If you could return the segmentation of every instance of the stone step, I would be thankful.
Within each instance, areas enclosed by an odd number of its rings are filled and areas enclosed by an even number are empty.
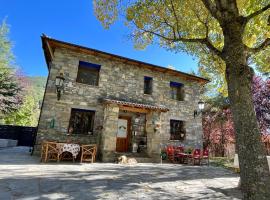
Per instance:
[[[3,148],[9,147],[13,147],[17,146],[18,141],[17,140],[7,139],[0,139],[0,147]]]

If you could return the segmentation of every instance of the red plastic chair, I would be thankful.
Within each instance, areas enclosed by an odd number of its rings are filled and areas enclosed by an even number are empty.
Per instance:
[[[196,161],[200,166],[201,160],[201,150],[199,149],[194,149],[194,150],[192,154],[192,155],[193,164],[194,166]]]
[[[201,157],[201,163],[203,163],[203,161],[207,161],[206,162],[209,167],[209,151],[207,148],[203,150]]]
[[[169,161],[171,161],[173,164],[175,161],[175,150],[174,146],[169,145],[168,147],[167,145],[166,151]]]

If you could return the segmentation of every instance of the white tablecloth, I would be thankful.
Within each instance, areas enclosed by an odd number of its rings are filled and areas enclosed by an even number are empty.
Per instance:
[[[235,168],[239,168],[238,154],[235,154],[234,161],[234,166]],[[269,172],[270,170],[270,156],[267,156],[268,165],[269,167]]]
[[[64,152],[70,152],[74,158],[76,158],[80,151],[80,146],[79,144],[65,143],[61,143],[57,144],[58,149],[60,154]]]

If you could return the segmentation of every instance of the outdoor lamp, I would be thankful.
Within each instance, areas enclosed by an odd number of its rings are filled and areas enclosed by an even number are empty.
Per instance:
[[[56,76],[55,83],[57,95],[57,100],[60,100],[61,95],[61,91],[62,91],[64,86],[64,82],[65,78],[63,77],[63,73],[60,73],[60,75]]]
[[[198,103],[199,110],[194,110],[194,118],[200,114],[204,108],[205,105],[203,101],[200,100]]]
[[[199,101],[198,104],[199,109],[201,112],[204,108],[204,102],[203,101]]]

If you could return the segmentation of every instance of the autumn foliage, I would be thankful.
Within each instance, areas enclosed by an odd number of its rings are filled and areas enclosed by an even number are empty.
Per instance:
[[[233,123],[231,109],[227,106],[222,106],[213,110],[213,107],[210,105],[209,109],[203,114],[203,123],[204,141],[204,145],[208,147],[212,153],[213,156],[228,156],[233,155],[234,151],[235,137],[235,132]],[[254,106],[259,125],[262,135],[262,140],[267,148],[269,155],[270,145],[270,78],[265,80],[259,76],[254,76],[253,81],[252,89]]]

